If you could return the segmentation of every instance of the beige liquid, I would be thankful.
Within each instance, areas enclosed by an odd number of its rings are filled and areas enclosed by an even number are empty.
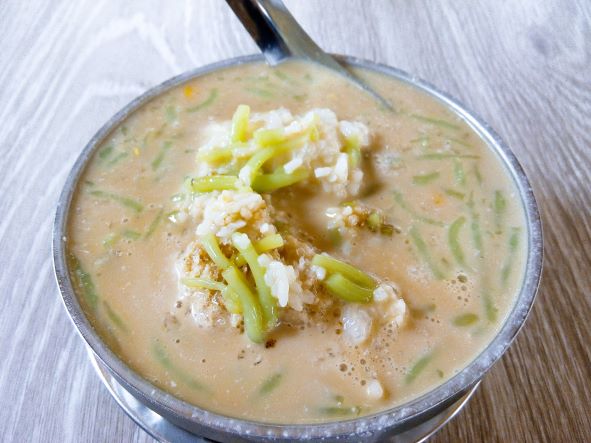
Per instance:
[[[474,359],[494,336],[512,306],[523,277],[526,245],[524,215],[517,192],[500,162],[472,130],[436,100],[408,85],[371,72],[359,72],[373,87],[397,106],[398,114],[382,111],[368,96],[340,78],[310,65],[294,64],[281,67],[279,75],[265,65],[253,64],[222,70],[173,89],[141,108],[110,136],[89,165],[81,181],[70,213],[68,246],[84,270],[85,288],[79,288],[86,314],[104,339],[129,366],[157,385],[193,404],[226,415],[276,423],[308,423],[344,419],[376,412],[415,398],[448,379]],[[345,247],[334,247],[327,238],[325,208],[341,203],[337,198],[295,187],[273,195],[273,204],[291,213],[294,224],[308,232],[320,248],[369,272],[397,283],[411,312],[406,326],[399,331],[383,329],[369,346],[346,347],[337,319],[301,329],[281,327],[271,335],[278,341],[272,349],[252,343],[232,327],[198,328],[182,308],[174,308],[180,284],[173,263],[195,235],[164,220],[150,228],[159,213],[168,212],[185,176],[195,171],[195,150],[206,141],[201,129],[211,120],[227,120],[240,103],[247,103],[258,113],[286,106],[295,115],[316,107],[332,108],[340,119],[359,120],[368,125],[374,140],[371,153],[364,163],[366,196],[360,201],[384,210],[390,222],[402,230],[391,238],[364,231]],[[460,217],[466,217],[458,235],[464,264],[460,264],[448,241],[450,225]],[[366,396],[366,381],[377,377],[387,393],[384,398],[373,402]],[[144,206],[140,212],[102,193],[96,190],[133,198]],[[447,144],[459,158],[428,157]],[[428,121],[418,116],[445,121],[451,124]],[[267,381],[268,392],[260,392]]]

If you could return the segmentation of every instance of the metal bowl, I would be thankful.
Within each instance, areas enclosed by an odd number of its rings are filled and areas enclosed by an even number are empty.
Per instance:
[[[508,348],[525,321],[535,299],[541,273],[543,256],[543,242],[540,218],[533,192],[524,172],[513,153],[491,128],[457,102],[425,82],[395,68],[349,57],[339,56],[340,61],[354,67],[358,67],[384,74],[413,86],[441,102],[458,115],[482,137],[496,154],[514,181],[526,216],[528,245],[526,269],[520,292],[512,309],[498,333],[485,349],[466,367],[444,383],[416,399],[382,412],[354,419],[321,424],[301,425],[280,425],[243,420],[214,413],[185,402],[156,387],[129,368],[102,340],[83,312],[74,291],[66,263],[66,251],[68,216],[72,198],[78,182],[94,152],[113,129],[145,103],[166,91],[187,81],[218,70],[237,65],[262,62],[262,55],[235,58],[212,64],[177,76],[153,88],[127,105],[107,122],[88,143],[75,163],[66,181],[58,203],[53,233],[53,255],[56,278],[67,310],[78,331],[101,363],[108,368],[119,384],[140,402],[174,424],[198,435],[221,441],[291,441],[295,439],[337,441],[378,441],[403,432],[425,422],[455,403],[475,385]]]

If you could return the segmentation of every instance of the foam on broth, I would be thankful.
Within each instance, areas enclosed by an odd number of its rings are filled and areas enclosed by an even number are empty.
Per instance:
[[[373,72],[357,71],[381,94],[396,105],[396,114],[380,109],[373,100],[348,82],[318,67],[294,62],[275,69],[256,63],[221,70],[172,89],[139,109],[108,137],[89,164],[79,184],[69,215],[68,251],[74,257],[71,266],[85,313],[107,343],[130,367],[155,384],[189,402],[221,414],[273,423],[309,423],[345,419],[386,409],[421,395],[457,373],[480,353],[497,332],[512,307],[523,278],[527,245],[523,210],[517,190],[499,160],[473,130],[435,99],[407,84]],[[342,203],[338,198],[293,187],[273,195],[273,204],[291,214],[293,224],[309,233],[315,246],[372,273],[396,281],[410,310],[410,319],[401,331],[383,328],[369,346],[344,347],[337,316],[329,327],[311,324],[301,329],[281,327],[271,335],[277,342],[269,348],[251,343],[233,328],[201,329],[174,307],[179,288],[174,263],[194,234],[167,222],[165,216],[183,180],[195,170],[195,150],[206,141],[202,129],[210,120],[227,120],[242,102],[260,113],[285,106],[295,115],[320,106],[334,110],[340,119],[359,120],[368,126],[374,139],[369,157],[365,159],[364,203],[383,210],[400,231],[390,238],[363,231],[351,244],[336,246],[327,235],[325,209]],[[387,395],[374,402],[365,395],[368,380],[379,378]],[[450,226],[463,217],[457,237],[464,260],[459,264],[457,247],[450,243]],[[443,146],[449,146],[453,155],[440,155]]]

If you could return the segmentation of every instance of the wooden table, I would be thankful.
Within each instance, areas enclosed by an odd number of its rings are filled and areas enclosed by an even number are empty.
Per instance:
[[[461,0],[331,1],[293,0],[287,2],[296,17],[324,49],[387,63],[419,75],[461,100],[496,128],[519,157],[536,191],[545,227],[546,257],[543,281],[533,313],[513,347],[488,375],[467,409],[432,440],[437,441],[581,441],[591,441],[591,68],[591,5],[588,1],[528,0],[467,2]],[[50,240],[56,201],[70,167],[86,142],[108,117],[134,97],[175,74],[211,62],[257,50],[222,0],[151,1],[57,0],[0,1],[0,325],[0,440],[74,442],[147,441],[151,439],[121,411],[91,369],[84,346],[65,313],[53,276]]]

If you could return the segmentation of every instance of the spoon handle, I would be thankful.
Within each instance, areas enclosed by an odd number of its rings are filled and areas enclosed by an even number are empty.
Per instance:
[[[269,65],[276,65],[288,58],[293,57],[308,59],[341,71],[345,71],[342,66],[320,48],[316,44],[301,27],[287,9],[281,0],[226,0],[243,25],[250,34],[263,53]]]

